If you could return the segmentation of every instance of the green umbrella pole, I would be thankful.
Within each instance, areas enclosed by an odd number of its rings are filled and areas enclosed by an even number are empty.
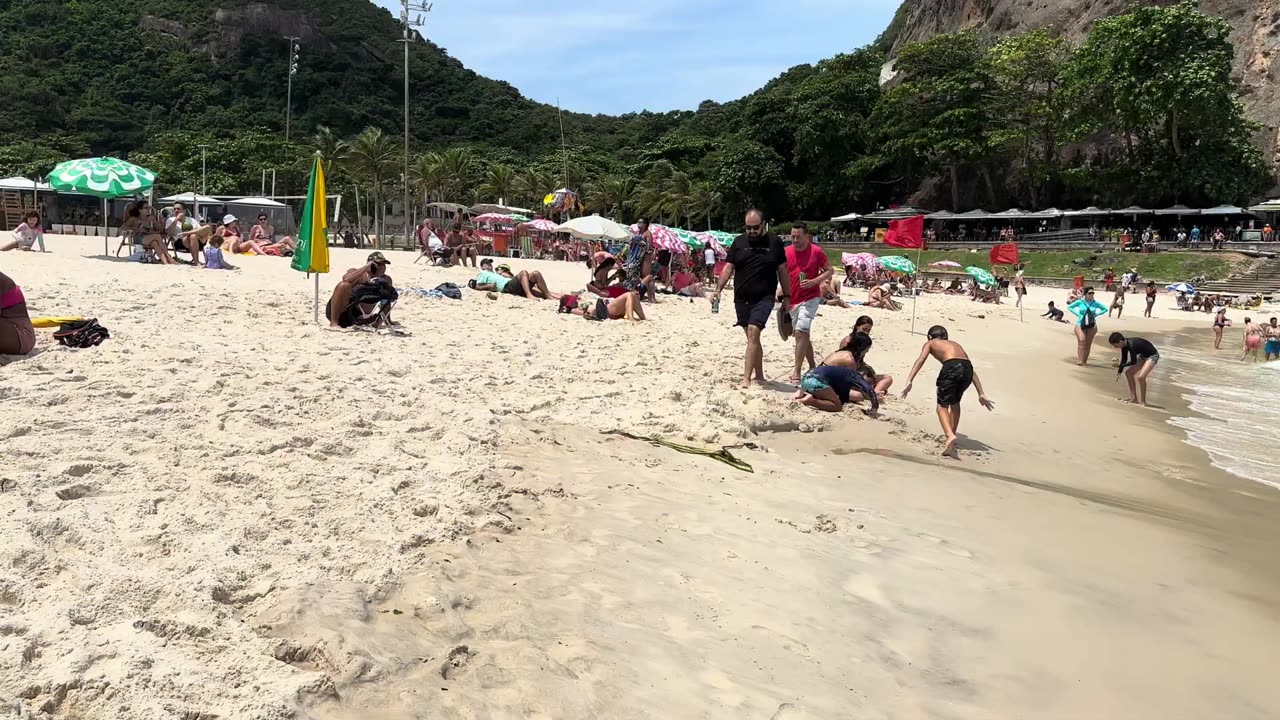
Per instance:
[[[109,226],[108,203],[107,199],[103,198],[103,220],[104,226],[104,256],[110,256],[109,239]]]

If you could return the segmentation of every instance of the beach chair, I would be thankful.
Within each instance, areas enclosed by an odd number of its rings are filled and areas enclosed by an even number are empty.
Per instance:
[[[121,232],[120,236],[121,240],[115,253],[116,258],[120,256],[122,249],[129,247],[129,257],[131,258],[136,255],[140,255],[140,262],[147,264],[154,264],[159,262],[153,250],[145,248],[140,244],[135,242],[136,235],[126,232]]]

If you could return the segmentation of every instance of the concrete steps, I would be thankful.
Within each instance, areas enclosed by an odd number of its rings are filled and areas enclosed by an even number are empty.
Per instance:
[[[1223,280],[1207,282],[1197,289],[1203,292],[1242,295],[1260,294],[1265,297],[1280,296],[1280,259],[1272,258],[1264,261],[1252,270],[1234,274]]]

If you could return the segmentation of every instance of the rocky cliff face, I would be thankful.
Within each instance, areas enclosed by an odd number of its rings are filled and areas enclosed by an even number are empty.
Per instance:
[[[1097,19],[1125,12],[1131,0],[904,0],[887,38],[893,50],[934,35],[979,26],[996,33],[1014,33],[1051,25],[1073,39],[1081,39]],[[1201,11],[1225,18],[1232,25],[1235,50],[1235,76],[1241,85],[1244,101],[1250,118],[1265,127],[1258,139],[1276,166],[1280,163],[1280,0],[1201,0]],[[1175,0],[1140,0],[1142,5],[1171,5]]]

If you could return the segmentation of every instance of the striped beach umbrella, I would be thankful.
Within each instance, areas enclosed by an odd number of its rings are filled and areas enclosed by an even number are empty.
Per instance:
[[[156,177],[152,171],[116,158],[103,157],[66,161],[55,166],[48,178],[49,185],[56,191],[86,194],[103,200],[104,254],[109,253],[109,242],[106,237],[108,224],[107,200],[145,193],[151,189]]]
[[[997,284],[996,278],[990,271],[976,266],[970,266],[965,268],[966,272],[975,279],[978,284],[984,287],[990,287]]]
[[[318,152],[314,160],[297,240],[297,244],[291,266],[294,270],[315,274],[315,292],[313,310],[315,321],[319,322],[318,312],[319,302],[319,273],[329,273],[330,268],[327,235],[326,179]],[[334,307],[334,312],[340,311]]]
[[[882,256],[877,259],[877,263],[888,270],[910,275],[916,273],[916,267],[914,263],[905,257],[899,256]]]
[[[532,221],[523,223],[522,226],[529,228],[536,231],[547,232],[553,232],[556,227],[556,223],[546,219],[537,219]]]

